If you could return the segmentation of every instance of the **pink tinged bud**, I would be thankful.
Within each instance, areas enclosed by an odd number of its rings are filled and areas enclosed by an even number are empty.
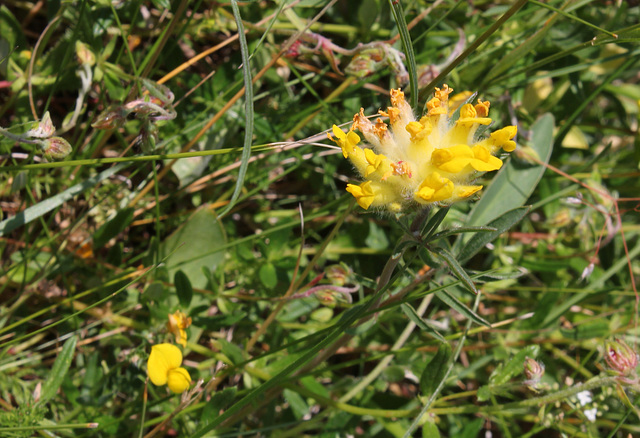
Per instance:
[[[326,268],[325,271],[327,279],[331,281],[331,283],[338,286],[342,286],[347,283],[349,277],[351,273],[351,271],[340,265],[331,265]]]
[[[94,121],[91,126],[97,129],[103,129],[107,130],[116,129],[123,125],[125,121],[126,116],[129,112],[119,105],[112,105],[103,111]]]
[[[638,367],[638,357],[635,351],[623,341],[615,340],[606,342],[605,347],[605,360],[608,366],[615,372],[621,376],[626,377],[635,376],[637,365]]]
[[[48,159],[52,159],[59,160],[64,158],[70,154],[72,150],[71,146],[64,138],[60,137],[52,137],[42,141],[43,151],[43,155]]]
[[[524,364],[524,373],[527,378],[529,382],[533,382],[537,383],[541,378],[544,374],[545,370],[544,364],[540,363],[532,358],[526,357]]]
[[[355,76],[358,78],[363,78],[373,74],[389,65],[389,60],[385,50],[381,45],[376,47],[372,47],[361,51],[354,56],[345,70],[347,74]]]
[[[38,122],[36,128],[32,129],[25,133],[25,137],[36,138],[40,138],[42,139],[50,137],[54,134],[56,129],[51,120],[49,112],[46,112],[43,117],[41,121]]]
[[[285,57],[292,58],[296,58],[294,57],[300,56],[301,52],[300,51],[301,41],[297,39],[285,53]]]

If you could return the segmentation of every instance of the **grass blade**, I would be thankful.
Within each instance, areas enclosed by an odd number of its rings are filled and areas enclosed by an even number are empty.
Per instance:
[[[220,216],[226,215],[233,207],[239,196],[243,186],[246,175],[251,153],[251,148],[253,133],[254,117],[252,76],[250,66],[249,51],[244,28],[238,7],[237,0],[231,0],[231,4],[235,20],[236,21],[242,60],[243,77],[245,89],[245,126],[243,148],[241,159],[242,163],[239,169],[237,182],[229,203]]]

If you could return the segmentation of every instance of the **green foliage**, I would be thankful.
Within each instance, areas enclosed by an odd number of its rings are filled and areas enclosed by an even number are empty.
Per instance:
[[[640,7],[634,2],[617,2],[614,8],[591,2],[499,2],[358,0],[334,2],[173,2],[49,1],[39,10],[30,3],[6,0],[0,12],[0,436],[147,436],[316,436],[425,437],[528,436],[626,437],[640,432],[633,354],[618,363],[625,373],[607,370],[605,340],[624,339],[635,349],[640,232],[637,224],[640,92],[637,75]],[[388,88],[404,88],[418,118],[433,89],[447,83],[469,102],[490,100],[493,126],[478,128],[480,138],[508,125],[518,126],[517,147],[497,173],[477,176],[484,188],[473,201],[394,214],[362,210],[343,189],[357,174],[325,135],[334,123],[347,129],[360,107],[368,117],[388,105]],[[146,361],[152,344],[176,341],[182,330],[189,337],[182,364],[193,379],[191,391],[180,398],[147,381]],[[525,360],[544,364],[543,376],[526,377]],[[177,309],[188,315],[181,328],[166,324]],[[53,149],[43,152],[41,143],[51,140]]]

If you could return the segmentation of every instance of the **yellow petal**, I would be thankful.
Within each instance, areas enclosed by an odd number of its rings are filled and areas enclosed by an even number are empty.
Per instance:
[[[451,173],[457,173],[466,167],[469,162],[474,156],[472,150],[469,146],[461,144],[447,148],[439,149],[434,150],[431,159],[432,164],[439,169]]]
[[[346,190],[350,193],[355,197],[357,202],[360,206],[366,210],[370,207],[374,200],[374,194],[371,188],[371,181],[366,181],[360,185],[348,184]]]
[[[487,172],[500,169],[503,163],[500,159],[492,156],[490,156],[487,162],[481,160],[475,159],[470,160],[469,164],[473,167],[474,170],[482,172]]]
[[[167,384],[170,390],[175,393],[181,393],[188,389],[189,385],[190,387],[191,380],[190,376],[187,370],[181,367],[179,367],[169,371]]]
[[[472,148],[472,150],[474,157],[470,162],[470,164],[475,170],[485,172],[496,170],[501,168],[503,163],[500,159],[491,155],[489,151],[485,146],[481,145],[477,145]]]
[[[148,372],[149,377],[153,384],[158,386],[166,384],[169,372],[174,369],[178,368],[182,362],[182,354],[179,348],[174,345],[166,343],[153,345],[147,364]]]
[[[516,143],[510,140],[514,138],[517,133],[517,126],[508,126],[492,133],[491,138],[496,146],[501,147],[507,152],[515,151]]]
[[[458,201],[456,200],[467,198],[471,196],[483,188],[483,185],[475,186],[466,186],[462,185],[460,186],[456,186],[454,190],[453,197],[454,197],[453,201]]]
[[[416,192],[416,201],[437,202],[450,200],[454,190],[454,185],[452,181],[447,178],[442,177],[439,173],[433,172],[424,179]]]

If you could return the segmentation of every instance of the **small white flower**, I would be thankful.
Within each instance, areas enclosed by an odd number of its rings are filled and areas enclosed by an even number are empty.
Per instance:
[[[584,406],[592,402],[592,395],[590,391],[585,390],[577,394],[577,397],[581,406]]]
[[[597,409],[595,406],[594,408],[586,410],[584,410],[584,413],[588,420],[592,421],[590,422],[595,422],[597,413]]]

